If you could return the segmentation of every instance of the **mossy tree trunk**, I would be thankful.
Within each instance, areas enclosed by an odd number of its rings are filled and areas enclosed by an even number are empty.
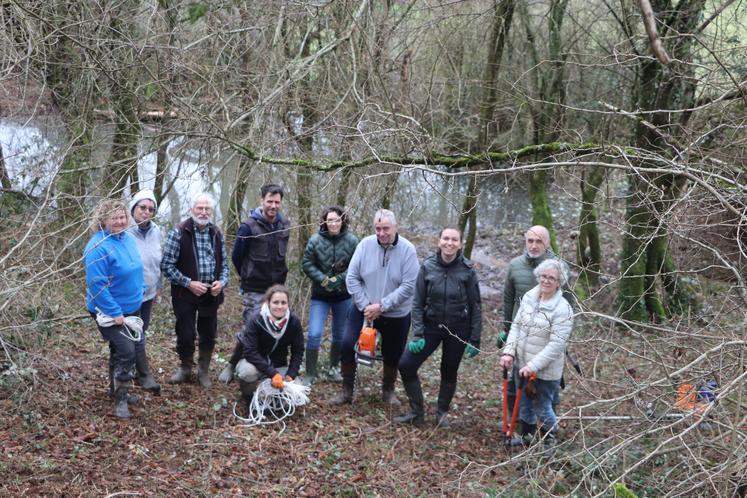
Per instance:
[[[496,0],[493,4],[493,23],[488,48],[486,64],[483,79],[482,98],[480,103],[479,126],[475,147],[481,152],[491,148],[492,128],[498,95],[498,77],[506,41],[512,22],[514,7],[514,0]],[[480,193],[479,178],[474,174],[470,179],[459,219],[459,227],[465,235],[464,255],[469,258],[473,249],[477,228],[477,204]]]
[[[533,137],[535,145],[557,141],[560,136],[562,128],[566,95],[565,88],[565,63],[567,55],[563,50],[561,33],[568,0],[551,0],[548,22],[548,61],[547,68],[543,70],[542,59],[539,55],[535,35],[526,6],[522,9],[522,18],[525,29],[531,57],[534,67],[534,86],[538,95],[536,104],[530,106],[533,125]],[[550,232],[552,250],[558,252],[558,246],[552,220],[552,214],[547,193],[547,169],[531,172],[530,181],[530,196],[532,208],[532,224],[545,226]],[[543,157],[537,157],[540,162]]]
[[[602,257],[600,237],[598,225],[598,214],[596,206],[596,196],[605,177],[605,169],[600,166],[595,166],[582,172],[581,185],[581,208],[579,218],[579,226],[576,251],[577,251],[577,263],[580,269],[575,289],[580,300],[588,297],[591,289],[598,284]]]
[[[621,317],[633,320],[662,320],[674,313],[683,313],[696,304],[685,283],[681,282],[668,251],[669,237],[667,218],[673,205],[679,198],[686,184],[685,179],[671,174],[664,175],[645,172],[650,163],[639,161],[639,173],[629,174],[629,192],[626,211],[626,229],[624,234],[619,291],[619,313]],[[686,63],[693,58],[694,38],[689,35],[696,27],[705,5],[704,0],[698,0],[685,5],[673,6],[669,0],[655,0],[650,3],[663,30],[660,35],[668,51],[676,62],[664,67],[657,59],[647,58],[641,60],[635,85],[636,108],[650,112],[647,116],[648,123],[637,121],[635,131],[636,144],[641,148],[665,157],[671,157],[673,148],[669,138],[678,136],[679,126],[665,109],[694,107],[694,82],[692,65]],[[679,119],[688,119],[685,114]]]

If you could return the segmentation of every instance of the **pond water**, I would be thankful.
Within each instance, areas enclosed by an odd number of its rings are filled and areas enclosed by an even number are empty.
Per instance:
[[[189,140],[185,135],[177,135],[169,143],[167,150],[168,174],[165,184],[173,183],[173,187],[159,207],[159,220],[165,224],[174,223],[188,212],[187,200],[200,191],[210,191],[219,202],[215,220],[221,221],[221,206],[226,207],[229,190],[223,196],[223,184],[232,185],[237,158],[235,153],[214,142]],[[7,171],[14,187],[32,195],[40,195],[57,174],[67,143],[65,129],[60,119],[52,115],[30,119],[14,118],[0,120],[0,141]],[[456,222],[466,184],[466,177],[453,178],[446,189],[442,189],[442,181],[439,175],[413,170],[399,175],[396,210],[404,223],[426,220],[438,223],[444,220]],[[531,206],[525,184],[497,176],[481,182],[483,193],[478,203],[479,227],[521,230],[531,223]],[[550,203],[557,223],[575,224],[578,216],[578,203],[568,191],[569,185],[555,182],[550,186]],[[144,126],[144,135],[139,146],[138,170],[141,188],[153,188],[155,183],[156,155],[153,130]],[[113,125],[107,123],[98,125],[94,134],[94,148],[91,161],[92,177],[96,177],[110,156]],[[279,170],[267,165],[259,165],[263,177],[277,175],[285,185],[293,185],[292,172]],[[334,185],[329,176],[314,180],[315,197],[332,197],[333,192],[319,192]],[[354,197],[362,197],[361,203],[351,203],[350,209],[365,212],[375,207],[366,200],[365,184],[361,194],[355,193]],[[289,195],[288,209],[292,209],[295,195]],[[366,170],[360,172],[365,183]],[[123,193],[129,198],[129,189]],[[252,178],[253,183],[262,179]]]

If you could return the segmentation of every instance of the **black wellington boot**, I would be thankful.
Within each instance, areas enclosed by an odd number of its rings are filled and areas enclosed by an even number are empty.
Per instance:
[[[403,384],[409,400],[410,408],[411,408],[409,412],[400,416],[393,417],[393,422],[399,424],[411,424],[417,426],[423,425],[424,421],[424,402],[421,384],[418,378],[403,383]]]
[[[437,426],[444,428],[449,428],[450,424],[448,420],[448,411],[456,389],[456,383],[442,383],[440,385],[437,406]]]
[[[342,384],[340,392],[328,401],[328,404],[335,406],[352,403],[353,399],[356,368],[356,362],[349,363],[341,362]]]

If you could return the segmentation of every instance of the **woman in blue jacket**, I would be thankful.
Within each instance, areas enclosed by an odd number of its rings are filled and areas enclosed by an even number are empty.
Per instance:
[[[129,327],[127,317],[137,317],[142,304],[144,287],[143,266],[136,244],[131,234],[127,233],[129,222],[128,210],[122,201],[104,200],[97,207],[94,215],[93,234],[84,251],[86,278],[86,308],[97,321],[98,328],[102,336],[109,344],[110,393],[115,399],[115,415],[119,418],[129,418],[128,404],[137,403],[137,397],[128,395],[129,382],[135,377],[135,348],[140,336]]]

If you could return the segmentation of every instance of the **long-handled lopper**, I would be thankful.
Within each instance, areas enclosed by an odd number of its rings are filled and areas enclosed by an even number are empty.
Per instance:
[[[509,446],[514,432],[518,416],[520,403],[525,382],[524,378],[520,376],[518,382],[516,396],[509,426],[507,423],[508,415],[508,372],[505,367],[503,370],[504,389],[503,410],[504,414],[503,421],[503,429],[506,439],[506,445]]]

